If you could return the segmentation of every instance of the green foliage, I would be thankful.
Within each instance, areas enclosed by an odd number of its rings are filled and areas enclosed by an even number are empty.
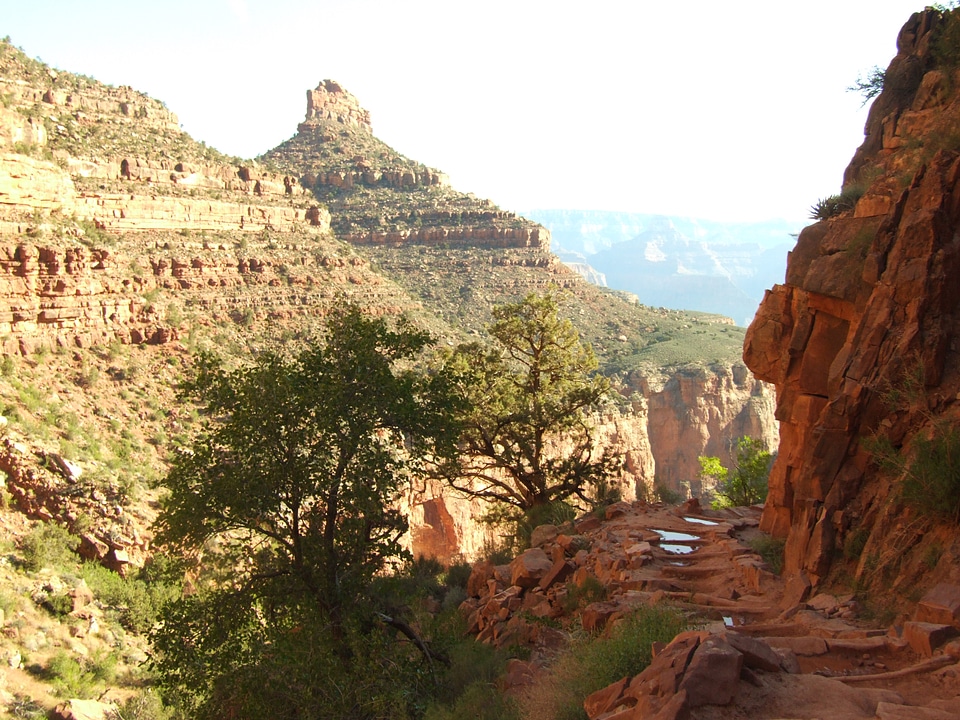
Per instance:
[[[607,398],[609,381],[593,374],[598,365],[590,347],[582,344],[570,320],[560,319],[558,297],[552,292],[542,296],[530,294],[520,302],[497,306],[493,311],[495,322],[487,328],[498,347],[491,350],[477,343],[462,344],[448,356],[441,375],[459,401],[455,405],[460,429],[459,446],[445,455],[438,472],[456,489],[473,497],[526,511],[576,497],[588,503],[587,490],[600,484],[618,465],[611,453],[597,453],[587,414]],[[562,443],[563,453],[551,448],[551,443]]]
[[[44,567],[61,568],[69,566],[77,562],[77,557],[74,552],[78,541],[64,527],[51,523],[44,523],[36,526],[21,542],[20,551],[23,558],[23,566],[29,571],[38,571]]]
[[[865,77],[861,75],[853,85],[847,88],[848,91],[860,93],[864,99],[862,105],[864,105],[882,92],[884,87],[885,75],[885,71],[878,66],[874,66]]]
[[[659,482],[655,482],[654,487],[654,496],[657,501],[670,505],[676,505],[684,501],[683,495],[679,492],[674,490]]]
[[[854,530],[849,531],[843,543],[843,555],[846,560],[859,560],[869,538],[869,531],[863,527],[859,527]]]
[[[163,605],[180,597],[181,589],[179,578],[183,575],[176,563],[170,563],[171,568],[161,573],[155,566],[165,562],[159,555],[132,577],[126,578],[98,564],[84,563],[81,573],[96,598],[109,610],[117,614],[119,621],[124,628],[136,634],[144,634],[156,625]]]
[[[949,6],[935,6],[941,12],[942,18],[934,29],[933,38],[931,44],[932,55],[937,66],[952,69],[960,66],[960,12],[955,3],[950,3]]]
[[[702,456],[698,458],[701,468],[700,475],[702,479],[711,479],[715,484],[714,491],[717,496],[715,504],[720,507],[745,506],[762,502],[766,497],[768,489],[767,483],[773,456],[766,448],[762,440],[744,436],[737,440],[736,467],[732,473],[722,466],[718,457]]]
[[[661,606],[642,607],[613,627],[608,636],[587,637],[573,644],[551,669],[550,674],[543,678],[523,702],[523,716],[559,720],[582,720],[586,718],[582,703],[586,696],[624,677],[638,674],[650,664],[653,642],[668,642],[687,627],[686,619],[672,608]]]
[[[430,339],[402,322],[394,331],[382,319],[367,319],[352,305],[330,317],[325,342],[308,344],[294,357],[269,354],[231,371],[205,355],[183,392],[204,404],[208,423],[189,451],[177,456],[166,481],[171,491],[158,520],[159,538],[171,552],[187,555],[204,547],[222,572],[191,596],[166,605],[162,623],[152,634],[161,684],[200,718],[238,712],[245,717],[407,717],[421,700],[429,674],[416,664],[424,661],[410,645],[398,647],[375,619],[379,598],[370,583],[405,555],[399,541],[407,525],[395,506],[403,483],[442,426],[440,410],[426,393],[426,381],[407,367]]]
[[[7,710],[12,718],[16,720],[42,720],[48,717],[45,708],[33,699],[21,694],[15,694],[7,706]]]
[[[151,689],[147,688],[136,693],[128,698],[119,709],[117,720],[172,720],[173,710],[165,707],[159,695]]]
[[[915,438],[910,458],[899,464],[903,471],[901,489],[905,501],[919,511],[947,522],[960,525],[960,429],[951,424],[941,423],[936,425],[929,436],[920,435]]]
[[[766,535],[761,535],[752,539],[749,543],[750,547],[761,556],[775,574],[779,575],[782,570],[784,559],[785,539],[781,538],[776,538]]]
[[[73,609],[73,602],[72,598],[68,592],[64,591],[53,593],[46,596],[41,603],[43,607],[56,616],[64,616],[70,613]]]
[[[117,656],[111,653],[98,653],[89,658],[76,659],[63,650],[58,650],[49,660],[42,674],[53,685],[55,693],[62,697],[88,698],[95,696],[105,683],[110,683],[114,679]]]
[[[857,185],[853,185],[843,189],[841,193],[817,201],[810,209],[810,218],[817,220],[824,220],[835,216],[845,211],[852,210],[865,191],[864,187]]]

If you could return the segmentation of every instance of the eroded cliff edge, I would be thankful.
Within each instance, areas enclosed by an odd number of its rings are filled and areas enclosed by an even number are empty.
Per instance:
[[[785,283],[769,290],[745,339],[744,360],[756,376],[776,386],[781,449],[772,471],[761,528],[787,540],[785,566],[796,599],[828,578],[836,557],[844,553],[856,564],[855,581],[869,584],[882,579],[886,589],[902,592],[916,584],[959,579],[957,531],[902,499],[902,475],[881,469],[879,446],[908,459],[919,438],[929,438],[957,423],[960,386],[960,285],[956,280],[960,271],[960,78],[954,34],[960,22],[956,12],[928,9],[911,17],[898,35],[898,53],[885,72],[883,89],[870,110],[865,140],[845,173],[843,198],[863,193],[855,205],[804,229],[789,257]]]

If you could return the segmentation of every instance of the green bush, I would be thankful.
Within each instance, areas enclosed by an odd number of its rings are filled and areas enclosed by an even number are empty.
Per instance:
[[[881,93],[884,87],[885,77],[885,71],[875,65],[868,73],[866,77],[860,76],[854,84],[846,89],[849,91],[859,93],[864,97],[863,105]]]
[[[956,68],[960,63],[960,9],[955,7],[951,9],[940,7],[943,19],[935,28],[931,45],[932,53],[935,63],[939,66],[947,68]]]
[[[180,582],[182,575],[177,568],[157,568],[164,562],[158,559],[149,563],[134,576],[127,579],[99,564],[85,563],[80,572],[96,598],[113,612],[123,627],[136,634],[146,633],[154,626],[164,605],[180,596],[181,591]]]
[[[668,505],[676,505],[684,501],[683,495],[679,492],[674,490],[659,482],[655,482],[654,489],[654,495],[657,501],[661,502]]]
[[[567,593],[562,603],[564,611],[570,613],[591,603],[605,600],[607,595],[607,587],[599,579],[589,574],[579,586],[573,582],[567,583]]]
[[[785,543],[785,539],[781,538],[775,538],[765,535],[761,535],[752,539],[749,543],[750,547],[767,563],[775,574],[779,575],[782,570],[784,558]]]
[[[713,504],[715,508],[752,505],[764,501],[768,491],[768,478],[773,456],[766,448],[763,441],[745,436],[738,439],[736,451],[736,465],[731,473],[721,465],[719,458],[712,456],[700,456],[698,460],[701,467],[700,475],[701,479],[711,478],[714,482],[713,490],[717,497]]]
[[[54,689],[55,694],[61,697],[89,698],[95,694],[96,679],[93,673],[85,669],[78,660],[72,657],[63,650],[59,650],[50,658],[46,667],[43,672],[43,676],[50,682]]]
[[[810,209],[810,218],[817,220],[824,220],[835,216],[847,210],[852,210],[865,191],[862,186],[857,185],[844,188],[841,193],[817,201]]]
[[[166,708],[158,694],[150,688],[138,692],[126,700],[120,709],[118,720],[170,720],[174,713],[170,708]]]
[[[910,459],[905,464],[902,480],[902,493],[905,501],[923,513],[960,525],[960,431],[953,425],[942,423],[936,426],[930,437],[918,436],[915,440]]]
[[[29,571],[35,572],[45,567],[60,568],[74,564],[77,560],[75,553],[77,541],[66,529],[58,525],[50,523],[46,523],[36,526],[21,542],[20,551],[23,558],[23,567]]]

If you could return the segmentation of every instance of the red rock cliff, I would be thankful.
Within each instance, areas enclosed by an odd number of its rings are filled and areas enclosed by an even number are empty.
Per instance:
[[[882,437],[899,449],[938,420],[957,417],[960,382],[960,284],[960,155],[946,138],[960,128],[957,69],[938,66],[933,46],[946,21],[942,13],[929,9],[910,18],[898,37],[898,53],[887,69],[883,92],[871,108],[864,142],[847,170],[844,189],[848,194],[858,183],[867,189],[854,208],[805,228],[789,258],[785,283],[769,290],[746,337],[744,360],[757,377],[776,385],[781,448],[772,472],[761,528],[787,540],[785,571],[802,593],[825,578],[835,553],[852,530],[871,535],[857,573],[862,573],[871,544],[879,550],[914,519],[899,501],[894,481],[884,478],[873,463],[866,438]],[[909,405],[892,403],[890,390],[902,387],[910,377],[920,378],[921,388]],[[912,539],[898,536],[906,548]]]

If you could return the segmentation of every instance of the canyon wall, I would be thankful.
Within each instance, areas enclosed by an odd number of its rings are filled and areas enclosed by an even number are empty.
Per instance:
[[[0,120],[0,353],[30,356],[40,350],[83,350],[117,343],[155,346],[144,352],[183,353],[194,331],[243,352],[260,342],[282,342],[311,335],[331,306],[357,300],[371,314],[413,316],[447,345],[481,335],[493,304],[562,287],[572,298],[569,312],[580,328],[619,353],[646,346],[659,325],[640,306],[591,287],[551,255],[548,230],[491,203],[451,189],[444,175],[400,155],[373,136],[369,113],[336,82],[326,81],[307,93],[307,112],[296,136],[254,163],[228,158],[184,135],[166,106],[128,88],[108,88],[88,78],[52,70],[1,42]],[[657,371],[631,376],[617,407],[593,419],[599,443],[623,458],[623,471],[612,483],[626,500],[648,496],[655,481],[696,491],[697,455],[714,453],[729,461],[729,447],[743,433],[773,439],[767,389],[742,369],[721,364],[704,368]],[[404,502],[411,520],[410,548],[446,560],[479,555],[493,543],[489,528],[476,522],[483,508],[430,483],[410,490]],[[58,493],[41,489],[27,468],[38,453],[10,453],[9,470],[25,488],[17,502],[32,516],[69,522],[69,509],[56,504]],[[672,340],[679,344],[692,327],[677,323]],[[97,354],[61,352],[62,360]],[[115,392],[113,385],[100,385],[96,392]]]
[[[920,528],[926,520],[901,502],[895,480],[880,472],[871,449],[880,440],[906,454],[914,437],[931,435],[938,422],[956,422],[960,384],[960,284],[960,157],[956,149],[937,140],[942,129],[960,127],[960,100],[945,85],[957,86],[957,68],[935,67],[931,39],[943,16],[934,9],[913,15],[898,37],[898,54],[888,69],[883,91],[870,110],[866,139],[847,171],[845,191],[860,183],[864,192],[854,207],[805,228],[789,258],[786,282],[769,290],[747,335],[743,358],[756,376],[776,385],[780,440],[761,528],[787,540],[785,571],[792,580],[796,599],[823,581],[851,532],[870,538],[860,560],[858,575],[872,563],[901,564],[891,548],[902,543],[903,554],[925,534],[900,537],[904,527]]]

